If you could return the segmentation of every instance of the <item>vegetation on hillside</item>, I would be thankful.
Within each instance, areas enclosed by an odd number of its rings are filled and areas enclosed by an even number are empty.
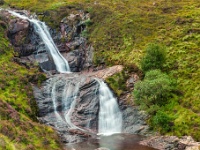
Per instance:
[[[146,53],[143,58],[142,58],[140,63],[141,63],[142,70],[145,72],[145,76],[143,80],[136,83],[133,91],[134,101],[139,105],[141,109],[146,110],[147,113],[151,116],[149,120],[150,124],[152,128],[158,130],[159,128],[161,132],[164,133],[171,131],[174,125],[173,124],[173,119],[162,110],[163,106],[164,107],[168,104],[176,101],[175,96],[176,98],[176,81],[164,72],[160,72],[164,64],[165,60],[165,49],[159,45],[157,44],[150,44],[146,49]]]
[[[10,43],[6,36],[6,26],[4,22],[0,20],[0,150],[25,150],[32,149],[43,150],[44,148],[49,149],[61,149],[59,142],[58,137],[53,129],[44,125],[39,124],[36,118],[37,108],[35,100],[34,100],[31,86],[30,81],[34,82],[35,84],[39,84],[43,78],[45,76],[39,72],[36,67],[33,66],[32,68],[28,69],[18,64],[14,60],[14,52]]]
[[[51,19],[50,25],[58,26],[58,20],[66,15],[68,10],[74,8],[80,8],[90,12],[93,24],[89,28],[89,33],[88,37],[95,48],[95,57],[94,62],[97,63],[103,61],[108,65],[121,64],[128,68],[136,65],[141,67],[139,62],[144,54],[147,43],[161,43],[166,46],[166,62],[163,67],[164,71],[168,73],[172,77],[177,78],[177,89],[179,89],[174,97],[170,99],[170,102],[165,105],[160,107],[160,112],[155,116],[154,120],[161,118],[166,118],[166,120],[171,120],[168,118],[174,118],[169,131],[164,130],[169,134],[181,136],[184,135],[192,135],[195,139],[200,141],[200,81],[199,79],[200,73],[200,7],[199,0],[181,0],[183,1],[175,0],[128,0],[124,1],[120,0],[45,0],[34,0],[30,1],[26,0],[4,0],[8,5],[19,8],[23,8],[38,12],[50,12],[49,18],[45,20],[47,21]],[[153,125],[159,127],[158,129],[162,131],[162,120],[160,123],[155,121]],[[119,74],[118,79],[126,79],[127,75]],[[114,82],[115,86],[110,82],[112,87],[116,88],[120,86]],[[123,85],[126,83],[120,81]],[[121,91],[117,91],[118,93],[122,93]]]

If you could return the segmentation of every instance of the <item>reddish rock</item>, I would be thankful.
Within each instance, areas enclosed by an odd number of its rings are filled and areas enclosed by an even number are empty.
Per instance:
[[[200,144],[199,142],[195,142],[190,136],[185,136],[180,139],[178,137],[174,136],[154,136],[140,142],[141,145],[143,145],[155,148],[161,150],[199,150]]]

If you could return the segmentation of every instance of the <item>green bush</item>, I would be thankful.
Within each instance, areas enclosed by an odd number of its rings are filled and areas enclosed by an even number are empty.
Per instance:
[[[171,127],[173,124],[173,118],[168,115],[165,113],[161,111],[158,111],[154,117],[153,117],[151,121],[151,125],[157,130],[160,130],[161,133],[164,133],[170,131]]]
[[[135,102],[141,106],[142,108],[147,110],[147,113],[149,109],[151,113],[153,113],[152,106],[155,105],[161,106],[165,105],[168,101],[168,100],[172,95],[172,91],[174,91],[176,86],[174,80],[171,79],[167,74],[163,73],[159,70],[152,70],[148,72],[147,72],[143,81],[137,82],[135,85],[133,94],[135,99]],[[155,111],[157,110],[156,108]]]
[[[147,71],[155,69],[159,69],[163,70],[162,69],[164,62],[165,64],[166,58],[165,48],[159,45],[152,43],[153,44],[149,44],[146,49],[146,53],[144,57],[142,58],[141,63],[141,67],[143,71],[143,72],[147,72]]]

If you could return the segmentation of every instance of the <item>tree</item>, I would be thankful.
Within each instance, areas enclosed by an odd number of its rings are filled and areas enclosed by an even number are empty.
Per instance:
[[[164,63],[165,63],[166,59],[166,57],[165,48],[159,45],[152,43],[153,44],[149,44],[146,49],[146,55],[142,58],[141,63],[141,67],[144,73],[145,72],[146,72],[150,70],[157,69],[161,69],[161,71]]]
[[[153,113],[158,110],[160,106],[165,105],[167,102],[169,97],[172,96],[172,91],[175,90],[175,83],[167,74],[163,73],[159,70],[152,70],[148,72],[147,72],[143,81],[137,82],[135,85],[133,93],[135,100],[135,102],[141,106],[142,108],[147,110],[147,112],[150,111],[150,113]]]

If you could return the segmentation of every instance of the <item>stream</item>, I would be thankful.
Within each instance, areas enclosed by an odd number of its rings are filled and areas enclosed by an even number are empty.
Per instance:
[[[112,93],[112,92],[103,80],[98,78],[70,72],[70,67],[68,62],[64,56],[59,51],[51,36],[47,27],[44,22],[39,21],[9,10],[9,13],[17,17],[28,21],[33,25],[35,34],[37,34],[41,41],[45,46],[48,57],[56,67],[57,74],[52,75],[44,82],[40,88],[34,87],[35,96],[39,109],[39,118],[41,122],[51,126],[57,131],[61,138],[61,140],[66,146],[66,150],[138,150],[153,150],[153,148],[142,146],[137,143],[145,137],[132,134],[124,133],[123,124],[124,120],[122,112],[119,107],[117,98]]]

